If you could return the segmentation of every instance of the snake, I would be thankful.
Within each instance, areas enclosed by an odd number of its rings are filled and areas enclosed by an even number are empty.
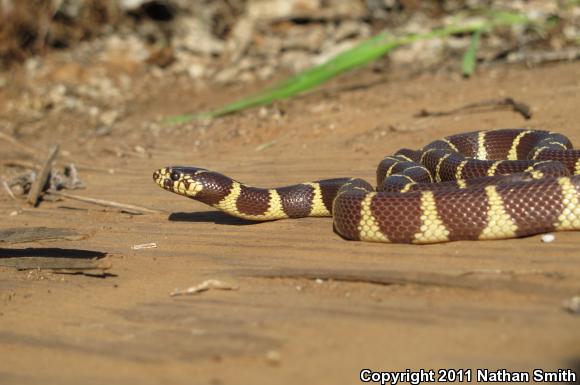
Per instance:
[[[435,140],[418,150],[404,149],[382,159],[377,168],[377,184],[374,188],[366,180],[351,177],[327,179],[275,188],[260,188],[247,185],[220,173],[202,168],[179,166],[165,167],[153,172],[153,179],[163,189],[199,201],[233,216],[247,220],[260,221],[307,217],[332,217],[335,232],[347,240],[419,244],[424,244],[463,240],[483,240],[515,238],[550,232],[580,229],[580,150],[574,148],[566,136],[551,131],[519,128],[507,128],[462,133]]]

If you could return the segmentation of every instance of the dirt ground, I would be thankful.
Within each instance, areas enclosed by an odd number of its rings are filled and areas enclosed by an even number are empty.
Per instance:
[[[163,191],[152,182],[151,173],[165,165],[188,164],[216,170],[250,184],[267,187],[332,177],[355,176],[374,181],[375,168],[382,157],[403,147],[416,148],[443,136],[473,130],[522,126],[560,131],[579,144],[580,62],[532,68],[503,66],[484,69],[469,81],[449,73],[389,74],[363,69],[306,96],[266,109],[248,112],[211,123],[169,127],[156,137],[142,132],[145,122],[192,108],[213,106],[249,91],[239,88],[195,92],[180,84],[161,84],[150,97],[139,98],[121,129],[105,137],[92,137],[82,130],[86,123],[63,115],[44,122],[44,131],[21,130],[22,141],[43,151],[57,141],[68,157],[78,163],[87,188],[75,194],[162,209],[163,214],[131,215],[74,201],[44,202],[36,209],[0,193],[1,228],[36,226],[71,227],[89,235],[88,239],[2,246],[4,254],[28,247],[94,250],[108,253],[112,266],[107,277],[55,274],[47,271],[0,269],[0,384],[11,384],[356,384],[361,368],[386,371],[411,369],[470,368],[534,370],[580,369],[580,317],[564,310],[563,301],[580,294],[580,232],[557,233],[554,243],[542,243],[539,236],[503,241],[457,242],[426,246],[361,243],[343,240],[333,232],[331,218],[291,220],[252,224],[229,218],[201,204]],[[529,122],[509,109],[484,110],[441,117],[414,117],[421,109],[445,110],[480,101],[508,97],[530,104],[535,114]],[[212,290],[195,295],[172,297],[168,293],[204,282],[214,278],[239,286],[235,291]],[[0,162],[18,157],[18,149],[1,143]],[[132,251],[131,245],[155,242],[158,248]]]

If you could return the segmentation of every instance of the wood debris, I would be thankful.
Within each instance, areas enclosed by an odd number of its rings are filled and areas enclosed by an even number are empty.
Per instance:
[[[83,273],[86,271],[91,271],[90,275],[95,275],[94,271],[102,273],[112,267],[110,260],[106,259],[107,253],[97,251],[78,249],[48,248],[27,248],[23,249],[5,248],[0,248],[0,266],[22,270],[50,270],[61,273]]]
[[[225,282],[215,279],[210,279],[205,281],[198,285],[190,287],[184,290],[177,289],[169,294],[172,296],[185,295],[192,294],[196,294],[207,291],[211,289],[224,290],[238,290],[239,288],[238,286],[230,283]]]
[[[518,51],[509,54],[506,59],[508,63],[525,63],[529,65],[536,65],[549,62],[566,61],[572,61],[580,58],[580,48],[574,47],[555,51],[553,50]]]
[[[42,257],[16,257],[14,258],[0,258],[0,266],[5,267],[14,268],[18,270],[30,270],[34,269],[49,270],[54,270],[65,273],[88,271],[89,270],[109,270],[112,266],[111,261],[98,259],[99,260],[86,259]],[[0,248],[0,254],[3,252]]]
[[[18,228],[9,228],[0,230],[0,243],[8,243],[8,244],[29,242],[62,240],[80,240],[86,238],[88,235],[80,233],[75,230],[67,228],[28,227],[20,227]]]
[[[121,203],[113,201],[81,196],[71,194],[58,191],[51,190],[46,192],[49,194],[69,199],[85,202],[102,206],[115,208],[127,213],[137,215],[148,213],[149,214],[155,214],[162,213],[162,211],[152,209],[140,206],[128,204]]]
[[[527,120],[531,118],[532,116],[531,108],[526,104],[516,101],[510,97],[502,99],[494,99],[468,104],[451,110],[437,111],[431,111],[423,109],[414,116],[417,117],[435,117],[452,115],[466,111],[470,111],[486,109],[491,110],[507,106],[512,108],[512,110],[518,113]]]
[[[45,161],[37,178],[33,182],[29,191],[27,199],[28,203],[35,207],[38,203],[41,195],[50,177],[50,173],[52,168],[53,163],[58,155],[59,149],[59,145],[54,145],[50,150],[48,156]]]
[[[131,246],[131,249],[135,250],[148,249],[157,248],[157,244],[154,242],[151,243],[139,244],[138,244]]]

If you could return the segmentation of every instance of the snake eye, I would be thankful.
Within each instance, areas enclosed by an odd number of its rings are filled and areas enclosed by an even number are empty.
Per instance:
[[[176,171],[173,171],[170,175],[171,180],[176,181],[178,181],[180,178],[180,173]]]

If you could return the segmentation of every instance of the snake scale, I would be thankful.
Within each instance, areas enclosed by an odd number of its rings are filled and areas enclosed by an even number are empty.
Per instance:
[[[377,169],[377,189],[362,179],[352,178],[329,179],[270,189],[251,187],[219,173],[195,167],[167,167],[156,171],[153,176],[156,183],[164,189],[199,201],[239,218],[261,221],[312,216],[333,216],[335,232],[347,239],[367,241],[423,244],[460,240],[506,239],[547,232],[580,229],[580,150],[575,150],[568,138],[561,134],[540,130],[516,129],[499,129],[458,134],[437,140],[418,150],[403,149],[381,161]]]

